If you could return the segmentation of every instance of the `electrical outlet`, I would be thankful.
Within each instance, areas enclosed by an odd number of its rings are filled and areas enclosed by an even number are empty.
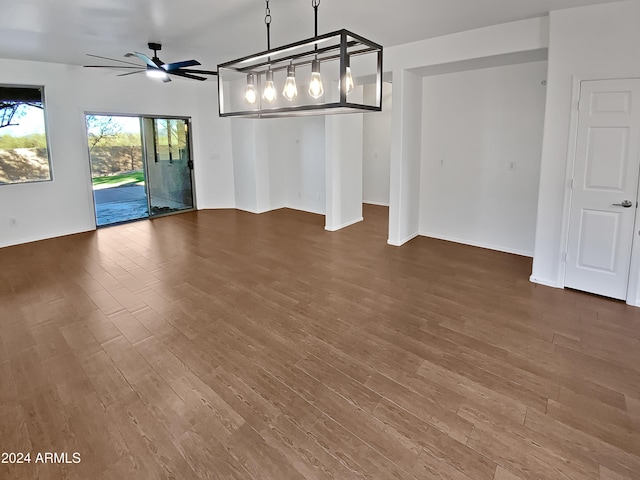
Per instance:
[[[444,159],[440,159],[440,167],[444,167]]]
[[[13,227],[17,226],[17,221],[15,217],[10,217],[9,220],[9,226]]]
[[[515,171],[517,168],[517,162],[515,161],[510,161],[508,165],[508,169],[511,171]]]

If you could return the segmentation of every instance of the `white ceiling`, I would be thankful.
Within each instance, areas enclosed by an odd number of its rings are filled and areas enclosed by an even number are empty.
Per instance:
[[[147,52],[147,41],[163,42],[162,59],[167,62],[196,58],[207,68],[215,69],[217,64],[266,49],[266,32],[264,24],[265,1],[258,0],[0,0],[0,58],[23,59],[82,65],[95,62],[84,54],[89,53],[117,58],[131,51]],[[546,15],[551,10],[616,1],[609,0],[322,0],[319,11],[319,33],[346,28],[386,47],[500,23]],[[313,11],[310,0],[270,0],[272,19],[272,46],[275,47],[313,36]]]

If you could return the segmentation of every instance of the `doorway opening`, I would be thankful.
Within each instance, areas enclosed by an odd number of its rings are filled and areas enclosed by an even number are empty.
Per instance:
[[[96,221],[98,227],[106,226],[194,209],[191,149],[190,144],[188,118],[106,115],[87,114],[86,118]]]

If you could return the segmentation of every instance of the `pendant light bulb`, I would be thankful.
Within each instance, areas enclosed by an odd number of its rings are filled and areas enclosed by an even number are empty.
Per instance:
[[[255,86],[255,76],[252,74],[247,74],[247,86],[245,92],[245,99],[248,104],[253,105],[256,103],[257,97],[257,92]]]
[[[320,61],[316,59],[312,63],[312,73],[309,88],[309,95],[315,99],[319,99],[324,93],[324,91],[322,83],[322,79],[320,73]]]
[[[295,68],[292,64],[287,67],[287,76],[283,92],[283,95],[288,101],[292,101],[297,95],[297,88],[295,78]]]
[[[270,69],[266,73],[266,80],[262,98],[269,103],[273,103],[276,98],[277,94],[274,84],[273,77],[273,73]]]
[[[350,66],[347,66],[346,69],[345,81],[346,93],[349,94],[354,88],[354,83],[352,75]]]

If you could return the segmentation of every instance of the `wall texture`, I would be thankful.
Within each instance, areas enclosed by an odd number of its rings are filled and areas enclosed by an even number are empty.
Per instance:
[[[533,256],[545,97],[546,61],[424,77],[423,84],[422,121],[422,150],[420,200],[420,234],[529,256]]]
[[[363,202],[384,205],[389,205],[390,158],[391,148],[392,88],[391,83],[383,82],[382,112],[368,113],[363,116]],[[364,93],[365,99],[375,97],[375,85],[371,84],[364,87]]]
[[[493,59],[509,57],[513,64],[519,55],[527,56],[531,52],[541,51],[548,47],[548,18],[536,18],[468,31],[390,48],[385,51],[385,69],[391,71],[393,76],[393,104],[391,134],[389,244],[401,245],[418,235],[420,230],[420,184],[422,99],[422,73],[432,67],[444,68],[472,61],[477,69],[482,63],[491,64]]]
[[[287,178],[287,207],[324,215],[326,211],[326,177],[324,131],[325,126],[323,117],[306,117],[302,123],[299,119],[288,120],[298,126],[298,135],[295,141],[295,155],[288,158],[288,162],[285,166],[285,174]]]
[[[363,114],[351,114],[347,115],[335,115],[325,117],[326,193],[327,204],[325,229],[335,231],[346,227],[363,220],[362,213],[362,156]]]
[[[237,208],[256,213],[260,213],[286,207],[324,215],[326,206],[325,197],[326,184],[325,179],[325,125],[323,117],[305,117],[299,118],[265,119],[260,120],[235,118],[231,120],[236,198]]]

